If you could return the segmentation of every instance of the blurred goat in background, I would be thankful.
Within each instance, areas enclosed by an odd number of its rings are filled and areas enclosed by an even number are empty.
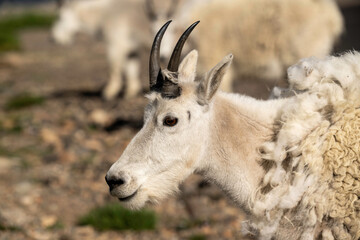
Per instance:
[[[231,91],[234,79],[240,80],[246,78],[264,80],[272,84],[284,78],[287,67],[297,62],[298,59],[311,56],[321,57],[329,54],[343,31],[343,19],[340,10],[335,1],[331,0],[303,0],[299,1],[287,0],[214,0],[210,1],[199,1],[193,6],[184,4],[184,9],[177,12],[176,19],[180,18],[180,23],[174,20],[174,24],[181,24],[180,28],[198,20],[204,23],[194,34],[196,46],[199,52],[200,71],[204,71],[214,65],[217,61],[230,52],[234,54],[234,60],[231,68],[223,80],[221,88],[226,91]]]
[[[157,30],[159,25],[171,18],[176,8],[177,1],[173,1],[166,9],[162,8],[163,11],[156,11],[151,1],[137,0],[81,0],[77,1],[57,1],[60,8],[59,19],[52,28],[52,38],[58,43],[66,45],[72,43],[75,35],[79,32],[94,35],[101,33],[105,40],[107,47],[107,54],[110,67],[110,76],[108,82],[103,91],[103,97],[108,100],[114,99],[124,88],[124,79],[126,79],[126,88],[124,91],[124,97],[131,97],[136,95],[141,92],[142,88],[140,78],[140,59],[136,57],[144,46],[150,47],[153,36]],[[171,46],[167,45],[168,49],[162,49],[166,57],[171,53]],[[169,34],[169,39],[172,35],[173,34]]]
[[[221,87],[225,91],[232,91],[233,79],[255,78],[273,83],[284,78],[286,68],[301,58],[312,56],[321,57],[329,54],[337,40],[343,31],[343,19],[336,3],[332,0],[303,0],[299,1],[287,0],[184,0],[162,1],[138,0],[81,0],[61,4],[59,21],[53,26],[52,35],[56,41],[63,44],[70,44],[75,33],[82,32],[93,34],[99,31],[103,33],[107,45],[108,57],[110,65],[110,78],[103,92],[104,99],[114,99],[124,87],[123,74],[126,80],[125,97],[135,96],[142,90],[140,78],[140,60],[130,56],[144,46],[149,47],[157,29],[170,18],[174,19],[161,50],[163,57],[169,57],[177,31],[192,22],[198,20],[205,22],[194,35],[194,40],[191,48],[198,48],[200,55],[200,71],[207,69],[214,65],[218,59],[230,52],[234,53],[234,62],[229,72],[225,77]]]

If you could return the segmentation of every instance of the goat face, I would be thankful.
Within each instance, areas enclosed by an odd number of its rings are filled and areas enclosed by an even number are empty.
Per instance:
[[[155,38],[150,59],[150,86],[151,92],[148,96],[149,103],[145,110],[144,125],[140,131],[131,141],[118,161],[112,165],[106,176],[106,180],[110,188],[110,193],[124,203],[127,208],[140,208],[147,202],[157,202],[176,191],[180,183],[199,167],[200,161],[205,153],[207,142],[209,138],[209,127],[211,115],[208,110],[211,104],[210,100],[219,86],[221,78],[233,56],[229,56],[209,72],[203,81],[195,81],[196,67],[198,54],[195,50],[188,54],[179,66],[178,64],[182,47],[187,37],[197,23],[190,26],[180,39],[176,46],[169,63],[168,69],[161,70],[159,62],[159,54],[160,42],[169,22],[161,28],[161,29]]]
[[[110,168],[106,178],[109,185],[111,194],[119,198],[127,207],[134,208],[142,207],[147,201],[152,202],[157,202],[177,190],[178,185],[190,174],[195,170],[196,164],[202,148],[200,147],[207,137],[203,135],[207,122],[207,117],[202,108],[196,101],[191,94],[173,99],[166,99],[154,93],[149,96],[150,102],[146,108],[145,113],[145,122],[143,127],[133,139],[128,146],[118,161]],[[181,86],[188,87],[190,91],[192,86]]]

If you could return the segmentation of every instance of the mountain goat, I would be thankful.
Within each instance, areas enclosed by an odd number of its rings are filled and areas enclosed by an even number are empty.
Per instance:
[[[109,79],[103,93],[104,98],[108,100],[115,98],[119,92],[123,90],[124,86],[124,76],[126,81],[125,97],[131,97],[137,95],[142,89],[139,73],[140,73],[140,61],[138,57],[133,57],[145,46],[151,45],[152,37],[159,27],[159,22],[163,23],[173,14],[176,6],[176,0],[164,11],[155,12],[151,1],[147,0],[80,0],[65,2],[60,4],[60,15],[59,19],[54,25],[52,29],[52,37],[58,43],[66,45],[71,43],[76,33],[82,32],[87,34],[94,35],[101,32],[106,42],[108,60],[110,65],[110,74]],[[164,49],[165,57],[169,55],[171,51],[170,47]],[[168,41],[171,41],[171,33]]]
[[[154,40],[150,56],[150,86],[149,103],[145,109],[143,127],[131,141],[117,162],[112,165],[105,178],[112,195],[116,197],[128,208],[137,209],[148,203],[156,203],[177,191],[179,184],[191,174],[197,172],[218,185],[240,207],[247,213],[250,221],[243,224],[242,231],[261,239],[350,239],[357,240],[360,236],[360,79],[360,53],[349,53],[339,57],[329,57],[324,59],[308,58],[289,68],[288,75],[291,89],[303,92],[290,97],[263,101],[246,96],[218,91],[220,83],[232,61],[233,55],[228,55],[200,79],[195,79],[198,54],[194,49],[180,62],[180,54],[185,41],[198,22],[190,26],[180,38],[170,59],[167,69],[162,69],[159,60],[161,40],[170,22],[167,22],[159,31]]]
[[[234,77],[239,80],[243,78],[255,78],[272,82],[282,79],[287,68],[299,59],[311,56],[323,57],[329,54],[343,30],[343,19],[335,0],[303,0],[299,1],[285,0],[214,0],[210,1],[189,1],[185,2],[174,17],[181,27],[196,20],[206,22],[208,27],[199,27],[194,41],[199,51],[200,65],[201,71],[211,68],[223,56],[231,50],[235,57],[232,66],[222,83],[221,89],[231,91]]]

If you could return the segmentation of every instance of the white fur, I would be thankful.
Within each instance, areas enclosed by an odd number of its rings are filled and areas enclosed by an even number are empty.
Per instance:
[[[327,201],[329,194],[329,184],[321,183],[323,166],[322,149],[325,143],[323,137],[331,124],[325,118],[329,116],[328,110],[331,105],[335,109],[345,103],[360,106],[360,88],[359,53],[349,53],[339,57],[329,57],[322,59],[311,58],[302,60],[288,70],[290,85],[296,90],[306,90],[300,94],[290,97],[263,101],[240,95],[218,92],[214,95],[208,94],[217,89],[221,77],[231,61],[232,57],[228,55],[200,81],[194,81],[197,61],[197,53],[193,51],[181,63],[177,81],[182,89],[182,95],[174,99],[163,99],[159,93],[150,93],[149,98],[150,102],[145,111],[145,124],[107,174],[109,178],[119,177],[127,180],[125,184],[111,191],[113,195],[122,198],[138,190],[138,194],[124,204],[130,208],[140,208],[147,202],[157,202],[176,191],[179,184],[193,172],[197,172],[214,182],[224,190],[235,203],[248,212],[250,221],[243,223],[243,232],[250,233],[261,239],[312,239],[320,234],[326,239],[334,239],[340,227],[329,220],[330,206]],[[178,117],[178,123],[173,127],[164,126],[163,121],[166,116]],[[271,161],[273,164],[268,171],[259,164],[264,160]],[[283,165],[287,157],[292,158],[287,169]],[[268,185],[272,188],[263,194],[262,189]],[[202,94],[213,97],[204,102]]]

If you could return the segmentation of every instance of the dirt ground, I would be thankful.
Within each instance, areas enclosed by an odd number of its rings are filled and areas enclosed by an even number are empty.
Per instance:
[[[214,186],[205,182],[198,176],[193,176],[184,183],[181,194],[166,201],[157,206],[149,206],[158,214],[158,224],[156,230],[139,232],[123,231],[98,232],[90,227],[81,227],[76,224],[78,218],[94,207],[117,201],[109,195],[104,177],[111,164],[115,162],[131,139],[141,126],[143,109],[146,102],[144,97],[129,99],[118,99],[109,103],[100,98],[100,91],[105,83],[108,70],[103,43],[80,36],[77,42],[71,47],[62,47],[54,45],[48,40],[48,32],[31,30],[20,33],[23,51],[0,54],[0,224],[14,229],[0,232],[0,239],[160,239],[189,239],[197,235],[204,235],[208,239],[241,239],[240,226],[244,214],[237,208]],[[236,91],[260,98],[267,98],[271,85],[253,79],[236,83]],[[29,93],[46,98],[42,104],[17,110],[5,110],[6,103],[12,96]],[[98,109],[102,109],[111,114],[116,121],[105,128],[94,126],[92,122],[93,112]],[[358,47],[349,43],[346,37],[338,47],[341,51]],[[347,10],[352,20],[356,14],[351,10]],[[147,72],[144,72],[144,86],[147,85]],[[353,29],[359,21],[351,20]],[[57,223],[61,223],[61,227],[53,228]],[[358,32],[353,39],[358,39]]]

